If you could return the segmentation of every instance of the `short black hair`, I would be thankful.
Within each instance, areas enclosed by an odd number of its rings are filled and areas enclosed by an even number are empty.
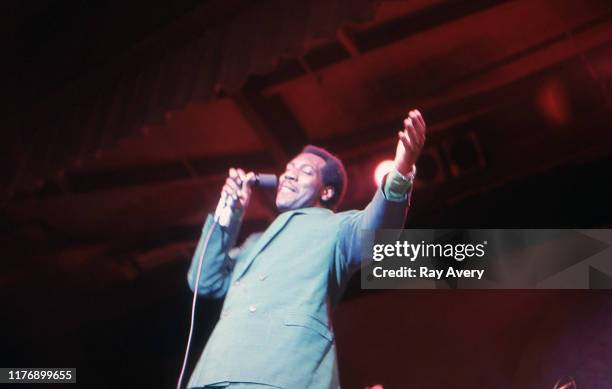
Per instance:
[[[307,153],[316,155],[322,158],[326,162],[321,172],[324,185],[327,186],[331,186],[334,190],[333,196],[327,200],[321,200],[321,204],[325,207],[329,209],[335,210],[342,200],[346,192],[347,182],[348,180],[346,171],[343,164],[339,158],[323,148],[312,145],[307,145],[302,149],[301,153]]]

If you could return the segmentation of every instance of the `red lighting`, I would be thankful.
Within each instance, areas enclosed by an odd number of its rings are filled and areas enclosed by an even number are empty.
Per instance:
[[[537,101],[541,113],[552,123],[559,126],[567,124],[570,118],[570,106],[566,89],[562,82],[556,79],[547,82],[546,84],[542,86],[538,92]]]

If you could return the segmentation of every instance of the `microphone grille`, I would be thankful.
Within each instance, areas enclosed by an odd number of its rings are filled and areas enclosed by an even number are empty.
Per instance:
[[[276,175],[274,174],[257,174],[255,178],[255,185],[262,188],[276,188],[276,187],[278,183],[278,179]]]

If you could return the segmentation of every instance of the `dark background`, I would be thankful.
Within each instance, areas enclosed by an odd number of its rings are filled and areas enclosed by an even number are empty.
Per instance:
[[[418,165],[419,175],[406,228],[612,228],[612,95],[612,9],[607,1],[311,1],[307,2],[184,0],[171,1],[7,1],[2,3],[2,121],[5,137],[1,147],[0,239],[4,253],[0,275],[1,367],[77,367],[78,387],[93,388],[174,387],[186,343],[191,296],[184,277],[205,216],[214,206],[228,166],[280,173],[286,161],[308,142],[326,147],[343,158],[350,176],[349,191],[342,209],[363,208],[376,188],[372,175],[378,162],[393,157],[397,131],[408,109],[419,108],[428,123],[429,139]],[[606,290],[526,291],[361,291],[356,276],[334,316],[342,384],[349,389],[382,382],[388,388],[551,388],[562,375],[575,376],[580,388],[612,388],[612,294]],[[222,302],[200,299],[190,368],[195,362],[217,318]],[[263,229],[275,216],[271,193],[256,192],[241,235]]]

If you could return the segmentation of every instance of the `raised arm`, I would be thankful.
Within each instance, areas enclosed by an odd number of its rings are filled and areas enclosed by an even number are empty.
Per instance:
[[[371,201],[364,210],[352,213],[343,220],[338,233],[336,263],[339,275],[356,269],[361,265],[362,251],[362,230],[391,229],[402,229],[410,202],[410,197],[416,170],[414,165],[419,156],[425,141],[426,124],[418,110],[412,110],[404,121],[404,130],[399,132],[394,162],[394,170],[389,173],[375,193]]]

